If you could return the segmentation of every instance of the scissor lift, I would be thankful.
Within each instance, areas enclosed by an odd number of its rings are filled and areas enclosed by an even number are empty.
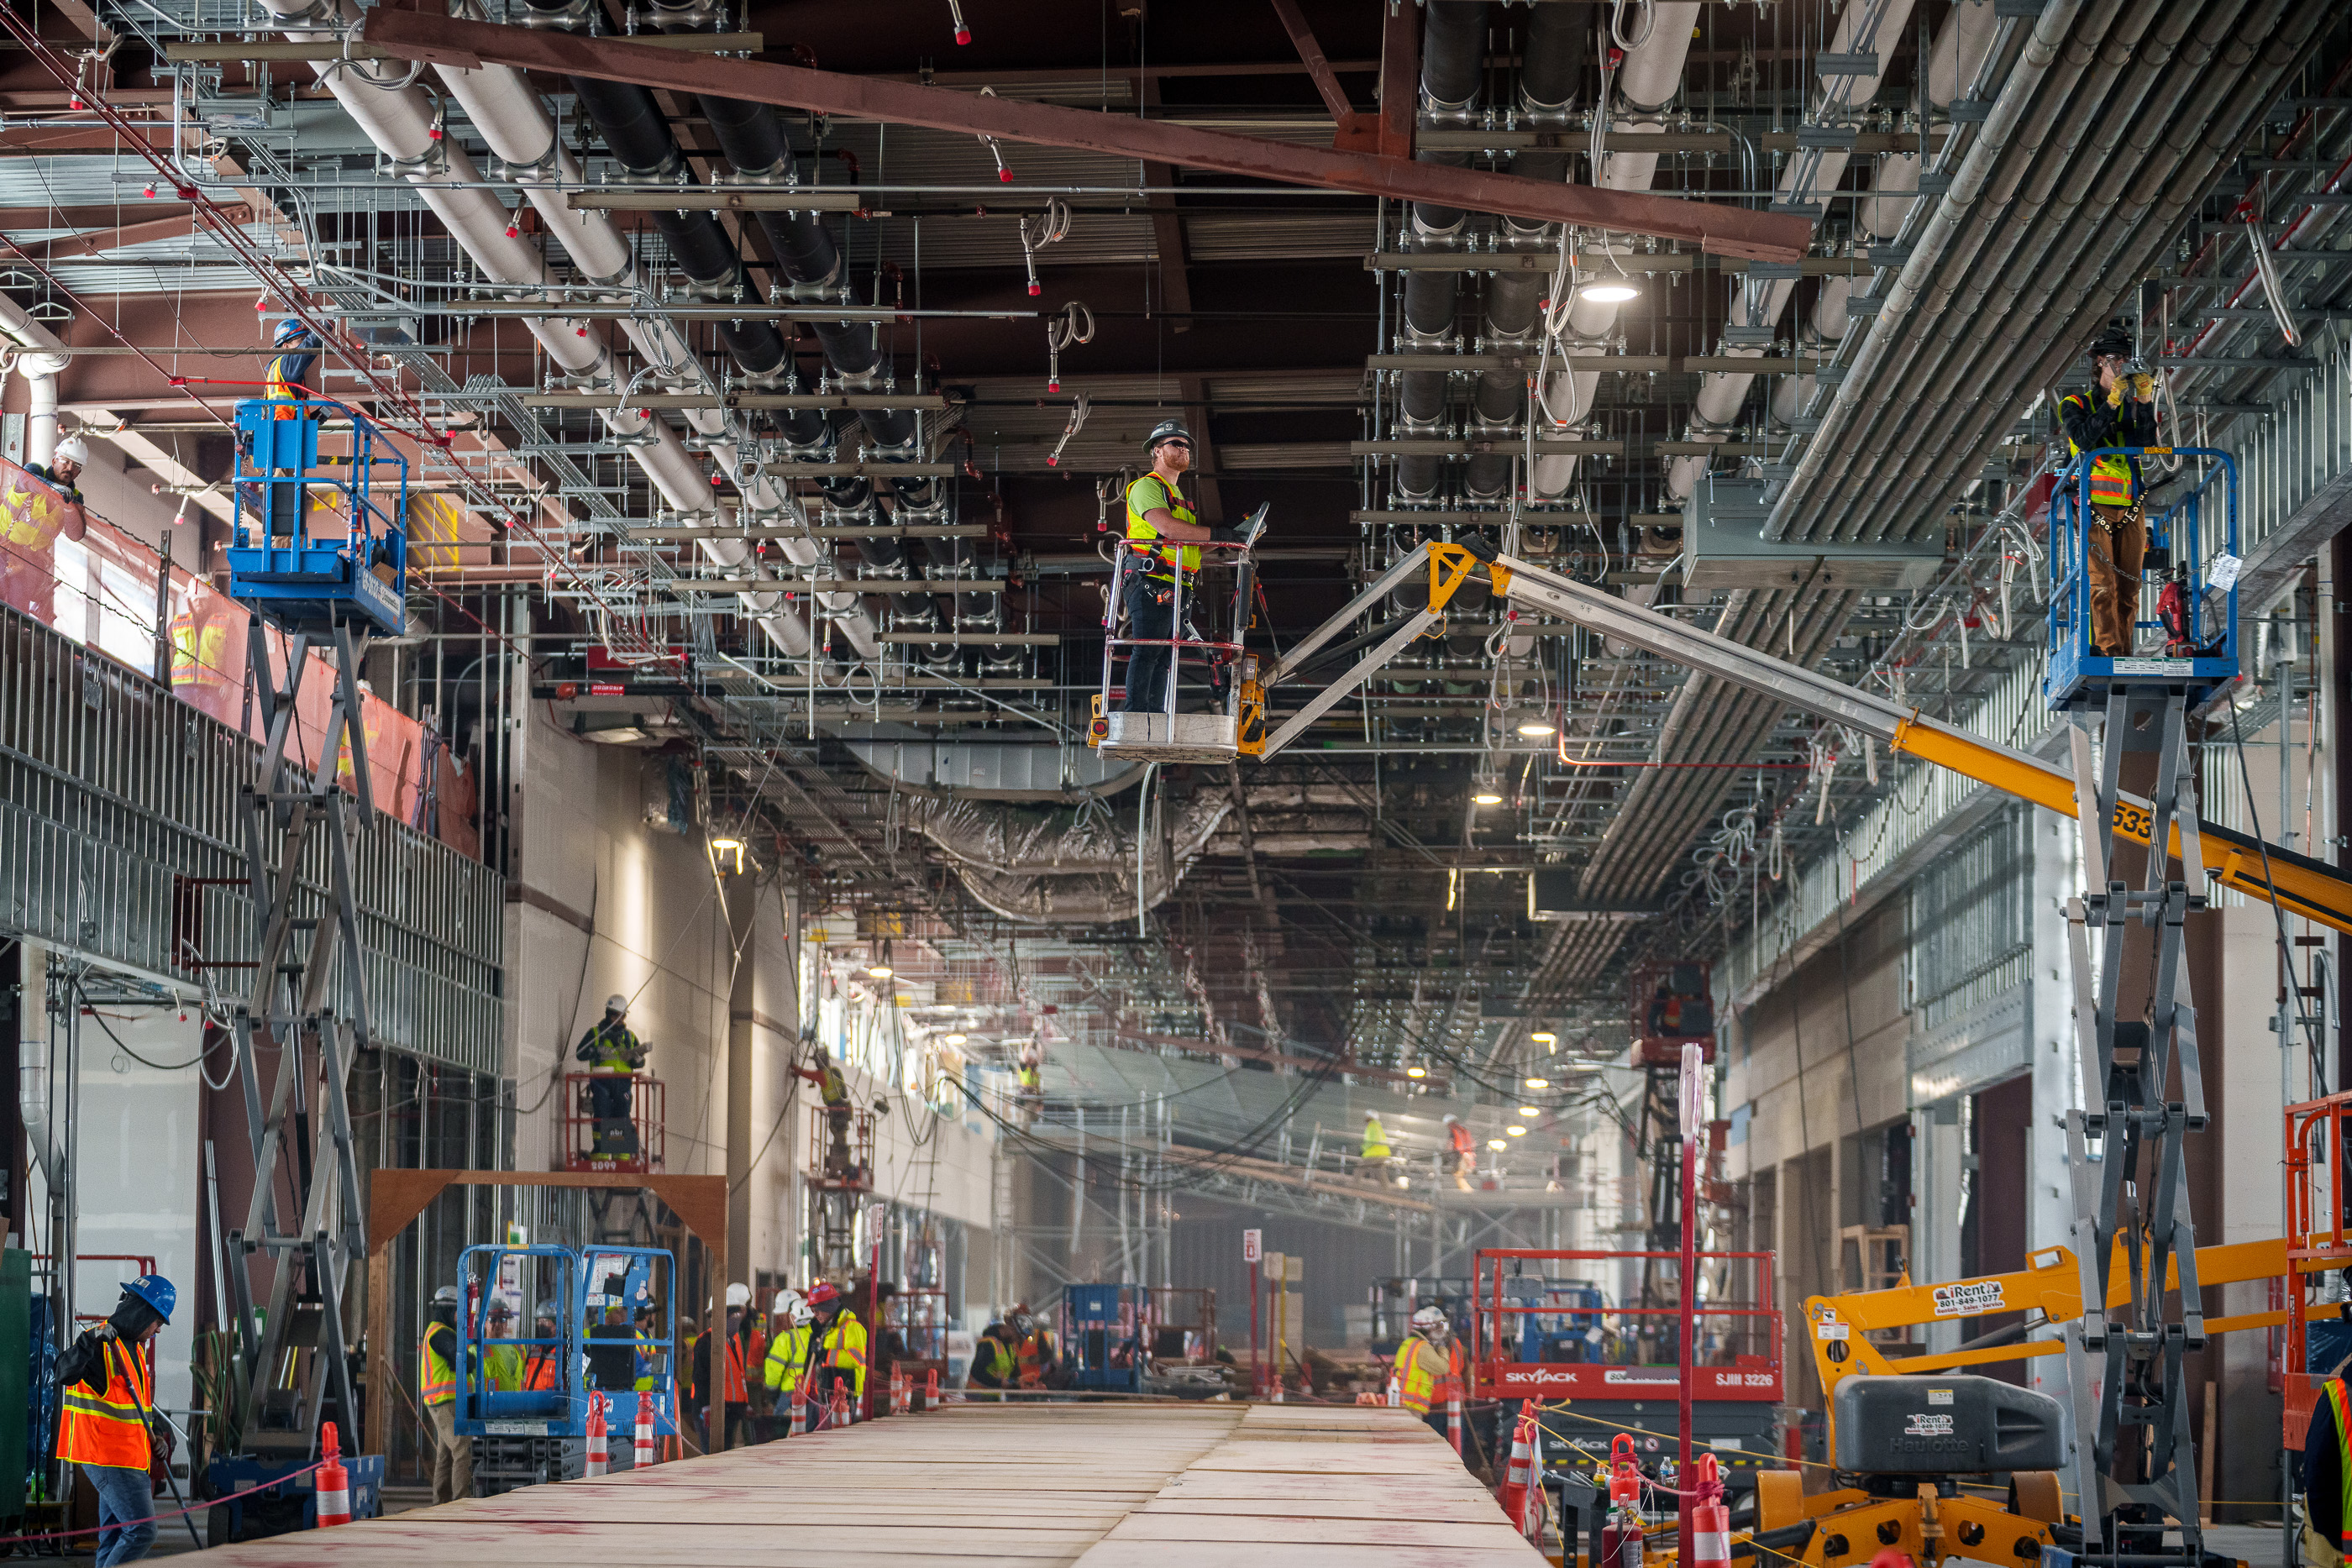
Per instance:
[[[239,795],[247,877],[258,936],[249,992],[228,1002],[256,1177],[244,1223],[228,1236],[238,1419],[251,1454],[278,1460],[311,1458],[329,1393],[346,1431],[357,1429],[341,1302],[351,1263],[366,1254],[363,1217],[345,1086],[352,1061],[370,1042],[371,1024],[352,873],[361,833],[376,818],[358,677],[367,635],[404,628],[407,465],[362,413],[326,400],[250,400],[237,405],[229,595],[248,608],[247,691],[265,732],[253,776]],[[297,704],[307,683],[320,679],[311,653],[320,654],[333,695],[306,768],[299,759],[312,739],[296,735]],[[320,458],[321,423],[349,420],[351,455]],[[324,890],[302,884],[314,830],[326,841]],[[265,1103],[257,1040],[280,1048]],[[256,1253],[272,1265],[266,1310],[251,1289]],[[281,1157],[289,1166],[293,1214],[279,1209]],[[339,514],[341,537],[314,525]]]

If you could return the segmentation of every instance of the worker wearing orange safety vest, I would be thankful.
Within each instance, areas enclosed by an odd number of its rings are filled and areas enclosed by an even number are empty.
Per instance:
[[[521,1386],[528,1391],[546,1391],[561,1388],[564,1349],[558,1322],[553,1316],[541,1312],[534,1322],[534,1339],[551,1343],[534,1344],[527,1356]]]
[[[1052,1331],[1041,1316],[1023,1306],[1015,1308],[1014,1331],[1020,1337],[1014,1348],[1017,1384],[1025,1390],[1055,1386],[1061,1382],[1057,1346]]]
[[[1446,1431],[1447,1402],[1461,1397],[1465,1370],[1463,1355],[1444,1310],[1434,1304],[1420,1307],[1412,1319],[1412,1333],[1401,1343],[1393,1364],[1403,1407],[1422,1416],[1443,1436]]]
[[[2352,1542],[2352,1391],[2340,1375],[2326,1380],[2312,1411],[2301,1466],[2305,1521],[2302,1536],[2302,1560],[2315,1568],[2341,1568]]]
[[[458,1300],[455,1287],[444,1286],[436,1291],[419,1351],[418,1401],[431,1425],[433,1444],[430,1469],[432,1500],[436,1504],[473,1495],[473,1447],[471,1438],[457,1432],[455,1423],[459,1376],[455,1323]]]
[[[161,1276],[146,1275],[127,1283],[115,1311],[103,1324],[81,1333],[58,1360],[57,1373],[62,1405],[57,1444],[58,1458],[80,1466],[97,1496],[100,1525],[95,1563],[101,1568],[143,1558],[156,1533],[151,1469],[161,1435],[150,1430],[154,1380],[143,1349],[168,1321],[175,1303],[175,1289]]]
[[[2139,460],[2133,456],[2113,454],[2092,460],[2087,484],[2092,517],[2084,520],[2093,652],[2102,656],[2132,653],[2147,535]],[[2084,453],[2106,448],[2139,448],[2156,445],[2159,440],[2152,373],[2134,357],[2132,339],[2119,328],[2110,328],[2089,347],[2097,382],[2093,392],[2075,392],[2061,400],[2057,409],[2067,433],[2070,456],[2079,461]]]
[[[844,1303],[835,1286],[821,1281],[809,1291],[807,1301],[815,1318],[818,1333],[819,1396],[828,1400],[835,1385],[845,1387],[853,1404],[863,1400],[867,1365],[867,1330]]]

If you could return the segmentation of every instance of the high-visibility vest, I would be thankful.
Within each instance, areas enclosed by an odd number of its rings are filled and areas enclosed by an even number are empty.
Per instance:
[[[561,1353],[557,1348],[542,1346],[533,1350],[526,1359],[522,1385],[524,1389],[533,1391],[554,1390],[561,1386]]]
[[[2336,1443],[2338,1447],[2338,1485],[2340,1490],[2339,1545],[2352,1544],[2352,1391],[2348,1391],[2344,1378],[2334,1378],[2324,1385],[2324,1392],[2335,1416]]]
[[[637,1392],[650,1391],[656,1385],[655,1370],[658,1342],[642,1332],[635,1333],[635,1349],[633,1368],[635,1375],[633,1386]]]
[[[153,1381],[141,1356],[116,1339],[109,1337],[100,1341],[101,1364],[107,1375],[105,1392],[94,1395],[84,1383],[68,1384],[62,1390],[62,1413],[57,1449],[59,1459],[89,1466],[148,1470],[152,1448],[142,1407],[152,1408]]]
[[[782,1330],[771,1342],[764,1363],[763,1380],[767,1387],[783,1392],[798,1383],[807,1364],[812,1330],[803,1326]]]
[[[520,1347],[513,1345],[496,1345],[484,1348],[481,1355],[485,1386],[491,1391],[510,1392],[520,1390],[524,1380],[524,1358]]]
[[[1386,1160],[1392,1156],[1383,1125],[1376,1118],[1367,1119],[1362,1135],[1361,1158],[1365,1160]]]
[[[984,1370],[990,1381],[982,1386],[1002,1386],[1013,1379],[1017,1364],[1013,1348],[993,1335],[983,1334],[976,1345],[971,1371],[976,1375]]]
[[[1458,1385],[1461,1377],[1461,1354],[1459,1344],[1450,1343],[1444,1352],[1418,1334],[1404,1339],[1397,1353],[1396,1364],[1402,1406],[1417,1414],[1427,1414],[1434,1403],[1453,1392],[1449,1385]]]
[[[850,1310],[844,1309],[825,1333],[823,1343],[824,1364],[826,1367],[854,1372],[853,1390],[862,1397],[867,1367],[867,1331]]]
[[[2129,507],[2136,501],[2136,478],[2131,459],[2117,454],[2097,458],[2091,466],[2088,487],[2091,503],[2095,506]],[[2094,395],[2076,392],[2061,401],[2062,420],[2067,403],[2079,403],[2084,412],[2095,409]],[[2068,435],[2069,457],[2080,459],[2083,450]]]
[[[1046,1365],[1055,1359],[1055,1348],[1051,1330],[1040,1328],[1022,1339],[1014,1353],[1020,1383],[1027,1387],[1041,1385]]]
[[[744,1347],[740,1339],[731,1333],[726,1336],[723,1399],[728,1404],[745,1404],[749,1401],[744,1356]]]
[[[455,1402],[457,1391],[457,1376],[451,1356],[436,1347],[436,1335],[454,1348],[454,1330],[447,1325],[436,1322],[428,1326],[422,1339],[419,1354],[419,1403],[427,1407]]]
[[[1145,517],[1150,510],[1165,507],[1179,523],[1197,524],[1197,515],[1181,494],[1155,474],[1146,474],[1129,486],[1126,495],[1128,520],[1127,538],[1131,540],[1154,540],[1160,537],[1158,528]],[[1148,552],[1132,552],[1146,563],[1147,575],[1164,580],[1173,580],[1173,573],[1180,569],[1187,580],[1200,568],[1202,551],[1198,545],[1181,545],[1171,549],[1164,545]],[[1130,570],[1138,563],[1130,560]]]
[[[821,1070],[819,1083],[821,1101],[829,1107],[847,1106],[848,1093],[845,1078],[838,1067],[828,1061]]]

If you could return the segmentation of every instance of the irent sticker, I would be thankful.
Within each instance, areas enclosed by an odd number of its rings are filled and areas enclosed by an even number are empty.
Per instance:
[[[1928,1403],[1932,1406],[1949,1406],[1953,1404],[1953,1390],[1947,1388],[1927,1390]]]
[[[1934,1311],[1937,1316],[1970,1316],[2002,1309],[2005,1303],[2003,1287],[1998,1280],[1936,1286],[1932,1293]]]
[[[1928,1412],[1916,1412],[1909,1414],[1905,1430],[1906,1436],[1921,1437],[1950,1437],[1953,1433],[1953,1416],[1949,1414]]]

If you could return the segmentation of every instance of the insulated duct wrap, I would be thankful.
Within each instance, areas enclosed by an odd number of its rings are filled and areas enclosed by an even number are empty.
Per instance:
[[[1138,848],[1134,818],[1120,820],[1098,810],[1034,810],[992,802],[915,797],[907,801],[907,822],[946,854],[974,899],[1005,918],[1026,923],[1107,923],[1128,919],[1165,901],[1205,852],[1210,840],[1234,808],[1229,793],[1199,791],[1173,809],[1164,826],[1164,847],[1143,852],[1141,896],[1137,894]]]

